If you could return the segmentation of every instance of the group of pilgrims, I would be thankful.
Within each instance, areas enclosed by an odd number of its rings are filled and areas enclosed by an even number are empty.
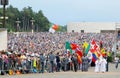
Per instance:
[[[99,72],[104,72],[108,71],[108,58],[112,52],[114,50],[112,49],[115,39],[112,37],[116,35],[113,33],[105,33],[101,34],[95,33],[56,33],[52,34],[47,32],[42,32],[38,33],[19,33],[19,35],[13,33],[9,33],[8,36],[8,50],[4,51],[0,51],[0,70],[1,72],[10,73],[11,71],[14,73],[22,74],[27,73],[43,73],[47,72],[51,73],[65,71],[72,71],[76,72],[81,70],[83,72],[87,72],[93,63],[94,65],[95,63],[95,69],[94,71],[98,73]],[[68,42],[70,43],[69,48],[66,47],[66,42]]]

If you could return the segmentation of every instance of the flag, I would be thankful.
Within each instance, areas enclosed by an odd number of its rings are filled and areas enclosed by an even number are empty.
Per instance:
[[[90,44],[88,44],[87,49],[86,47],[85,53],[88,54],[88,52],[90,49]]]
[[[71,43],[68,41],[66,41],[66,48],[68,52],[69,50],[71,55],[72,54],[74,50],[77,55],[77,59],[80,64],[82,63],[82,59],[81,59],[83,54],[82,53],[79,48],[79,46],[75,43],[71,42]],[[72,50],[73,50],[73,51],[72,52]]]
[[[92,56],[92,60],[94,63],[97,59],[97,57],[93,52]]]
[[[94,63],[97,59],[98,58],[100,57],[100,53],[99,50],[100,52],[99,47],[97,44],[94,39],[93,39],[91,43],[91,47],[90,50],[92,54],[92,60]]]
[[[92,61],[95,62],[100,56],[101,55],[97,52],[93,52],[95,53],[92,53]]]
[[[72,50],[74,50],[78,47],[79,47],[77,44],[73,43],[71,43],[70,46]]]
[[[50,27],[49,32],[54,33],[55,33],[55,30],[51,28]]]
[[[83,55],[79,48],[76,48],[76,52],[78,59],[78,61],[81,65],[82,61],[82,57]]]
[[[69,51],[71,55],[72,54],[72,50],[70,44],[70,42],[68,41],[66,41],[65,46],[68,53]]]
[[[96,43],[94,39],[93,39],[91,43],[91,44],[95,45]]]
[[[83,47],[85,47],[85,50],[88,46],[88,43],[86,41],[83,43]]]
[[[103,57],[106,56],[106,53],[104,48],[102,48],[101,51],[101,53]]]
[[[80,55],[82,58],[83,55],[82,51],[78,48],[76,48],[76,53]]]
[[[54,24],[51,24],[49,30],[49,32],[54,33],[57,29],[58,31],[58,25]]]
[[[52,27],[52,29],[57,30],[58,30],[58,25],[54,24]]]
[[[90,45],[90,47],[91,45],[90,50],[93,54],[96,50],[98,53],[100,50],[99,46],[97,44],[94,39],[93,39]]]
[[[88,52],[90,49],[90,44],[85,41],[83,44],[83,48],[85,49],[85,53],[88,54]]]

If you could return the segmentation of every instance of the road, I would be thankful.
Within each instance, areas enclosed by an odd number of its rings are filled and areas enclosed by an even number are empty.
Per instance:
[[[27,74],[13,75],[8,75],[0,76],[0,78],[120,78],[120,65],[119,63],[119,68],[117,69],[115,69],[115,64],[111,64],[113,63],[109,64],[109,72],[101,73],[95,73],[94,71],[94,67],[90,67],[88,72],[80,72],[82,71],[75,72],[71,71],[65,72],[59,72],[49,73],[39,74],[41,73],[33,74]]]

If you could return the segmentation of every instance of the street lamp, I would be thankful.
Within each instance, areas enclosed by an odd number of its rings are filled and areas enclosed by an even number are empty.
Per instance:
[[[0,19],[2,19],[3,21],[4,17],[2,17],[4,16],[0,17]],[[5,19],[8,19],[8,17],[5,17]]]
[[[3,21],[4,17],[2,16],[1,15],[0,20],[2,20]],[[9,17],[5,17],[5,20],[9,19],[7,18]],[[4,22],[0,22],[1,25],[3,25],[3,23]],[[4,27],[3,26],[3,28],[4,28]]]
[[[35,20],[33,18],[30,20],[32,28],[32,34],[34,31],[34,24]]]
[[[18,20],[20,19],[18,17],[16,23],[17,24],[16,31],[19,32],[20,28],[19,24],[22,23]]]
[[[8,0],[0,0],[0,4],[3,5],[3,28],[5,28],[5,8],[7,4],[8,6]]]

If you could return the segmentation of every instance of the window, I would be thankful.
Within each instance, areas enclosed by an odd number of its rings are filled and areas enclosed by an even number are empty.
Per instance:
[[[81,30],[81,33],[84,33],[84,30]]]
[[[74,32],[74,30],[71,31]]]

